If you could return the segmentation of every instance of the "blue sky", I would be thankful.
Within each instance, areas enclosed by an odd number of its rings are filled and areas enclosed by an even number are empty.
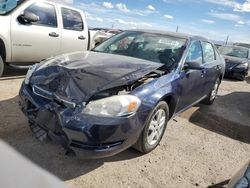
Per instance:
[[[88,25],[95,27],[109,27],[114,26],[114,28],[128,29],[132,28],[147,29],[154,29],[175,31],[177,26],[179,26],[179,32],[189,33],[195,35],[201,35],[214,40],[225,40],[228,34],[230,37],[230,41],[234,42],[238,41],[250,43],[250,0],[125,0],[109,0],[105,1],[89,0],[64,0],[64,2],[85,11],[88,21]]]

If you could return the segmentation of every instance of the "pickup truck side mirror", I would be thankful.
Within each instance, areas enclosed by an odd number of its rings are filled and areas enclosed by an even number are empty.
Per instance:
[[[29,24],[33,22],[38,22],[39,20],[39,16],[38,16],[35,14],[31,12],[25,11],[23,15],[22,13],[18,18],[18,21],[23,24]]]
[[[189,70],[187,69],[192,70],[201,70],[205,68],[200,64],[201,63],[194,61],[190,61],[192,62],[185,62],[184,67],[185,70]]]

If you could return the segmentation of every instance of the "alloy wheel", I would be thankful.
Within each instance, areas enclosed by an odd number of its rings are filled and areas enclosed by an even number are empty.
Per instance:
[[[147,141],[149,145],[153,145],[157,143],[159,139],[160,139],[164,129],[164,126],[166,122],[166,112],[162,109],[158,109],[160,110],[156,111],[152,119],[151,120],[148,131],[147,136]]]

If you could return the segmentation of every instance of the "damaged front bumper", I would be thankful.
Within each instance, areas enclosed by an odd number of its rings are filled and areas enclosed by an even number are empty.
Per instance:
[[[65,106],[57,101],[47,99],[33,93],[32,88],[24,83],[23,83],[19,93],[20,99],[20,105],[23,112],[28,118],[31,123],[36,125],[46,131],[49,136],[60,144],[68,151],[74,151],[77,155],[81,155],[85,158],[100,158],[114,155],[128,148],[134,144],[138,138],[143,128],[144,123],[146,120],[149,111],[140,112],[140,110],[134,115],[127,117],[116,117],[112,118],[108,117],[99,117],[88,115],[82,113],[82,108],[78,107],[74,109]]]
[[[248,75],[248,68],[237,68],[237,65],[240,65],[238,64],[227,63],[226,65],[225,74],[226,77],[230,77],[239,79],[243,79],[244,77]]]

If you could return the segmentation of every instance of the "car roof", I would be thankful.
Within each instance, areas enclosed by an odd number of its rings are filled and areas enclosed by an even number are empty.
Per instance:
[[[154,34],[159,34],[171,36],[179,38],[182,38],[192,40],[200,40],[204,41],[211,42],[211,41],[204,37],[200,36],[195,36],[183,33],[175,32],[166,31],[158,30],[145,30],[136,29],[132,30],[126,30],[129,31],[142,32]]]
[[[235,49],[235,47],[248,50],[250,51],[250,49],[246,47],[235,45],[224,45],[220,47],[234,47]]]

